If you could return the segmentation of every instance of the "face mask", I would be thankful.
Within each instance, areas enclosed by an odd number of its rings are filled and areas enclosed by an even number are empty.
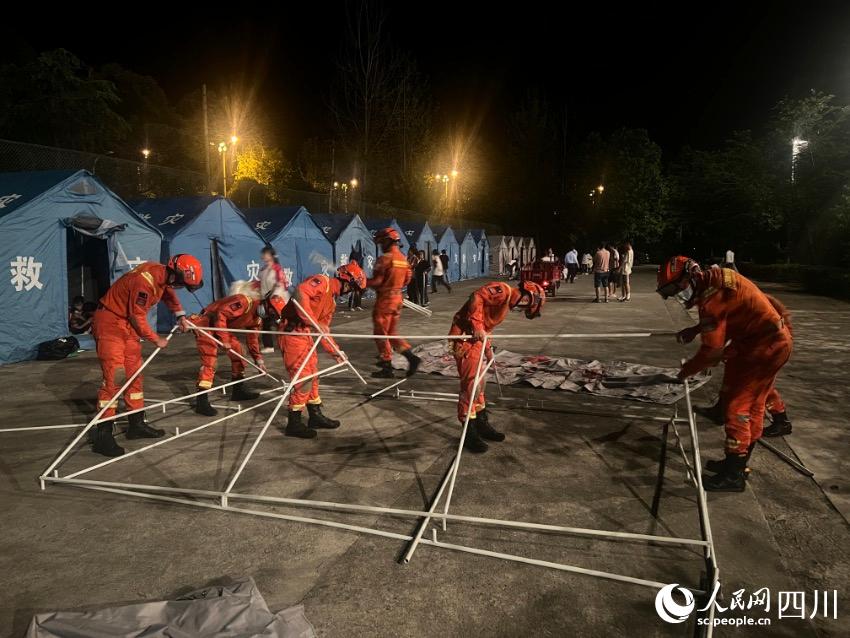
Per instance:
[[[692,285],[689,283],[687,287],[677,293],[674,297],[676,300],[684,306],[687,306],[692,299],[694,291]]]

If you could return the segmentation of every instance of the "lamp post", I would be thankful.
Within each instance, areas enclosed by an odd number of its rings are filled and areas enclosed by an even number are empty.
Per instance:
[[[223,179],[223,194],[226,199],[227,195],[227,171],[226,160],[227,146],[225,142],[220,142],[218,146],[218,150],[220,154],[221,158],[222,171]]]

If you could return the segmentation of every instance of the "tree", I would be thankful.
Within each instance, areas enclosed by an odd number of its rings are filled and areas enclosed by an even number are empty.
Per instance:
[[[65,49],[58,49],[42,53],[26,64],[0,66],[0,135],[14,139],[93,152],[112,150],[125,140],[130,130],[129,123],[115,110],[121,101],[113,83],[98,77],[81,60]]]
[[[236,190],[242,191],[258,184],[264,186],[267,198],[278,201],[281,199],[282,189],[286,187],[292,178],[293,170],[290,162],[285,159],[281,151],[275,148],[269,148],[260,143],[256,142],[239,151],[236,160],[236,169],[234,173],[234,180],[237,185]],[[246,192],[245,199],[249,196]]]

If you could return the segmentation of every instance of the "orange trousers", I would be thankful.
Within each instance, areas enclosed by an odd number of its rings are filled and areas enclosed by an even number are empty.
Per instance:
[[[308,354],[313,351],[299,376],[303,377],[318,372],[318,355],[316,350],[312,350],[314,339],[308,336],[296,336],[282,335],[279,339],[279,346],[283,356],[284,365],[291,379],[295,376]],[[301,411],[306,404],[321,404],[321,399],[319,393],[319,378],[315,377],[310,380],[295,385],[289,395],[289,411]],[[294,331],[298,332],[311,332],[309,328],[303,327]]]
[[[197,383],[197,387],[208,390],[213,385],[217,367],[218,351],[219,346],[209,338],[196,331],[196,345],[201,361]],[[231,374],[233,379],[238,379],[244,377],[245,362],[228,349],[226,352],[231,362]],[[207,317],[195,315],[190,320],[197,326],[204,328],[209,326],[209,321]],[[229,345],[232,350],[243,355],[241,344],[237,337],[231,336],[229,340]]]
[[[373,335],[396,335],[398,331],[398,325],[401,313],[402,303],[402,297],[400,292],[385,296],[379,295],[373,308]],[[392,358],[393,349],[400,352],[410,349],[410,344],[402,339],[381,339],[375,341],[381,361],[391,362]]]
[[[766,410],[772,414],[782,413],[786,411],[786,406],[778,390],[774,386],[771,390],[766,400]]]
[[[105,309],[100,309],[95,312],[92,327],[92,333],[96,342],[96,350],[102,370],[102,383],[98,395],[98,408],[109,405],[103,416],[112,416],[116,413],[117,397],[113,398],[122,385],[116,379],[118,369],[124,369],[125,378],[131,377],[142,365],[142,348],[139,336],[128,321]],[[134,410],[144,407],[143,375],[139,374],[124,392],[124,400],[127,410]]]
[[[453,351],[460,379],[460,390],[458,404],[458,418],[462,424],[465,420],[467,412],[472,404],[470,419],[476,418],[476,413],[485,408],[484,380],[480,381],[475,397],[471,396],[483,345],[482,341],[455,341]],[[487,359],[486,354],[482,365],[486,365]]]
[[[725,447],[727,453],[738,454],[745,454],[751,444],[761,438],[763,429],[764,413],[768,399],[773,390],[776,377],[791,355],[793,341],[786,328],[772,340],[757,344],[746,350],[741,349],[737,355],[726,362],[722,390],[726,436]]]

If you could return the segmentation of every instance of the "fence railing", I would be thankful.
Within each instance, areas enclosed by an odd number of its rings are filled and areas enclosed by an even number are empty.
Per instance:
[[[94,174],[119,196],[128,200],[146,196],[169,197],[209,194],[206,176],[200,172],[163,166],[142,161],[127,160],[109,155],[0,139],[0,172],[51,170],[88,170]],[[395,218],[407,221],[440,223],[471,228],[484,228],[489,234],[503,234],[498,225],[463,219],[435,219],[434,215],[396,207],[386,203],[363,202],[359,200],[345,201],[338,193],[332,198],[326,193],[283,188],[276,189],[276,202],[268,200],[264,187],[259,185],[253,188],[239,188],[234,196],[238,205],[248,207],[279,205],[300,205],[315,213],[333,213],[356,212],[366,219]]]

